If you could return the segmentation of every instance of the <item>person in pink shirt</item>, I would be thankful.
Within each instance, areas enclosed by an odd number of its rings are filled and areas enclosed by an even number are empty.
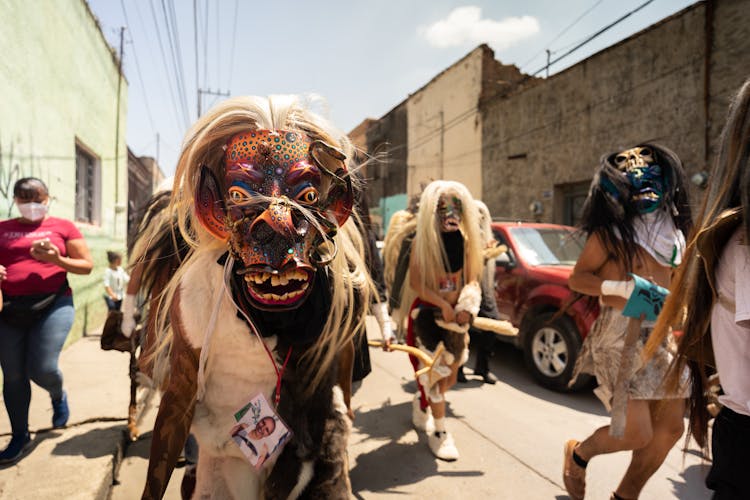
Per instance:
[[[28,418],[32,381],[50,393],[53,410],[52,425],[56,428],[65,427],[69,417],[67,396],[63,388],[63,377],[58,365],[59,356],[74,319],[73,296],[67,280],[67,273],[89,274],[93,267],[93,261],[85,241],[77,227],[70,221],[48,215],[49,193],[46,185],[39,178],[27,177],[18,180],[13,187],[14,201],[21,216],[0,222],[0,286],[4,301],[0,317],[0,363],[3,374],[3,398],[11,422],[12,436],[6,448],[0,452],[0,464],[16,463],[31,450]]]

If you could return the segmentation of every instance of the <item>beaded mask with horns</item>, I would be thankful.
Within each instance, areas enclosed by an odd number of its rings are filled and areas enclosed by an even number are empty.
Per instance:
[[[312,140],[300,131],[255,129],[234,135],[227,143],[223,161],[224,179],[218,179],[208,167],[202,166],[196,202],[196,212],[201,223],[216,237],[227,242],[230,254],[236,260],[235,270],[244,277],[243,296],[257,308],[268,310],[292,310],[304,302],[311,290],[316,272],[334,258],[336,251],[334,236],[337,230],[348,218],[352,208],[353,192],[343,153],[338,149],[320,140]]]

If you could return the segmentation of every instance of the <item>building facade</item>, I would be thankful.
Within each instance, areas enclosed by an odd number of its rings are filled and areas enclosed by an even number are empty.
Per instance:
[[[522,75],[515,66],[506,66],[495,60],[493,51],[486,45],[481,45],[436,76],[422,88],[410,95],[406,101],[407,115],[407,194],[411,196],[421,192],[423,186],[435,179],[449,179],[464,183],[474,196],[479,197],[483,191],[482,161],[483,139],[483,127],[480,102],[491,97],[501,90],[506,82],[519,81]]]
[[[0,93],[3,97],[0,101],[0,205],[4,219],[16,216],[12,193],[13,183],[23,176],[37,176],[48,184],[52,197],[51,214],[76,221],[90,247],[96,266],[90,276],[71,276],[70,281],[75,293],[77,312],[71,338],[76,338],[87,329],[101,324],[106,310],[102,297],[101,273],[106,265],[106,249],[124,249],[127,218],[127,151],[125,140],[127,109],[127,82],[121,75],[118,58],[103,36],[99,24],[84,0],[74,0],[70,2],[7,0],[0,3],[0,16],[3,20],[3,28],[0,32]]]
[[[482,160],[483,198],[495,217],[541,220],[569,224],[577,222],[594,172],[604,154],[646,141],[657,141],[675,151],[682,160],[689,178],[709,171],[730,97],[750,74],[750,0],[713,0],[697,3],[545,80],[486,99],[482,104],[483,137]],[[691,198],[694,207],[700,203],[702,190],[693,184]]]

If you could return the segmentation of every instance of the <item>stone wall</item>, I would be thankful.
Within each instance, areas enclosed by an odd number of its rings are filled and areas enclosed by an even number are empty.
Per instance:
[[[719,0],[709,4],[699,2],[543,81],[484,101],[482,108],[483,132],[482,160],[483,198],[495,217],[531,219],[530,204],[541,201],[543,212],[538,218],[547,221],[570,223],[602,155],[639,142],[655,140],[674,150],[684,162],[688,176],[708,168],[716,138],[725,114],[728,97],[750,73],[750,0]],[[707,39],[712,37],[713,48],[707,60]],[[700,190],[693,189],[693,204],[699,203]],[[704,78],[707,61],[711,69],[708,80]]]

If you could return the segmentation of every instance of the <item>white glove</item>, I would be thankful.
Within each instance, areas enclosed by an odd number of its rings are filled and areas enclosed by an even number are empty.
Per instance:
[[[635,284],[633,280],[624,281],[604,280],[601,285],[600,289],[602,295],[615,296],[621,297],[628,300],[632,294],[635,287]]]
[[[381,302],[374,305],[373,309],[373,313],[380,327],[382,336],[384,342],[392,341],[396,338],[393,329],[392,322],[385,302]]]
[[[123,313],[123,317],[121,327],[121,331],[126,338],[130,338],[135,326],[136,321],[134,316],[135,312],[135,308],[136,296],[133,294],[127,294],[123,300],[121,309]]]

